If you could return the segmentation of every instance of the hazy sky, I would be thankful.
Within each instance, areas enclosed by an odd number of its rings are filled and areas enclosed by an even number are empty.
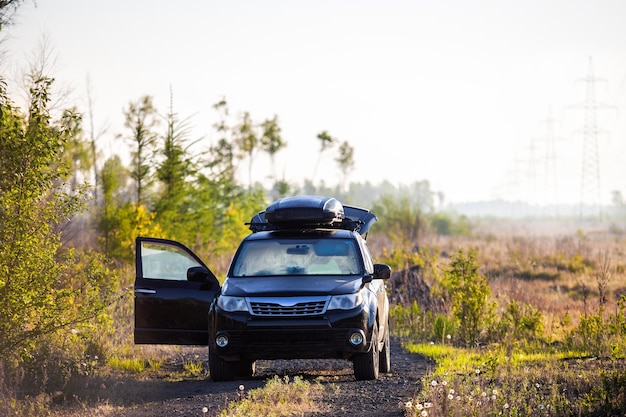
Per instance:
[[[87,78],[91,83],[96,131],[105,130],[98,144],[105,155],[123,150],[123,142],[114,136],[123,132],[123,109],[144,95],[152,95],[161,113],[168,110],[170,87],[174,95],[174,108],[181,118],[191,117],[195,137],[203,136],[206,146],[216,137],[210,126],[217,120],[212,105],[225,96],[233,115],[247,110],[257,122],[277,114],[288,148],[277,155],[277,174],[296,184],[313,173],[319,145],[315,135],[323,130],[355,147],[356,166],[348,180],[401,183],[428,180],[434,190],[443,192],[449,203],[497,198],[524,199],[540,202],[580,202],[582,169],[585,111],[575,107],[585,101],[590,58],[594,75],[604,81],[594,83],[596,100],[615,107],[596,111],[602,200],[609,203],[611,191],[618,190],[626,195],[626,40],[626,0],[488,0],[357,1],[325,0],[132,1],[38,0],[36,7],[29,1],[20,8],[17,24],[2,33],[9,53],[0,68],[13,81],[47,37],[56,59],[54,70],[57,86],[69,86],[73,93],[67,100],[86,112]],[[316,176],[332,186],[341,176],[331,153]],[[257,178],[264,180],[271,171],[267,159],[260,156],[255,164]],[[552,157],[545,144],[551,127],[556,152]],[[545,123],[551,113],[554,122]]]

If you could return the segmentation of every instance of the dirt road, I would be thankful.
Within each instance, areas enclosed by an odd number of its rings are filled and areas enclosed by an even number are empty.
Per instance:
[[[402,405],[414,395],[420,387],[422,377],[432,364],[419,356],[410,354],[402,349],[397,341],[392,341],[392,373],[382,374],[377,381],[356,381],[353,375],[351,363],[346,361],[258,361],[257,366],[257,374],[253,379],[217,383],[207,380],[126,380],[108,381],[116,387],[101,386],[98,396],[98,402],[110,404],[114,411],[107,415],[118,417],[160,417],[189,416],[210,417],[217,416],[226,405],[237,398],[238,386],[244,385],[245,391],[264,386],[266,380],[274,375],[285,376],[300,376],[321,383],[326,389],[320,405],[321,412],[306,414],[311,417],[330,416],[389,417],[402,415]],[[182,367],[182,356],[192,354],[196,356],[203,354],[204,350],[180,350],[178,364]],[[204,406],[208,411],[203,414]]]

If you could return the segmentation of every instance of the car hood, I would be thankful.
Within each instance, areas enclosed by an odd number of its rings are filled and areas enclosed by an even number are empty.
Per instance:
[[[227,279],[222,288],[222,294],[230,296],[238,296],[242,297],[257,296],[291,296],[314,295],[332,295],[349,294],[357,292],[362,285],[362,277],[358,276],[344,277],[314,276],[286,276],[284,277],[265,277],[243,278],[231,278]]]

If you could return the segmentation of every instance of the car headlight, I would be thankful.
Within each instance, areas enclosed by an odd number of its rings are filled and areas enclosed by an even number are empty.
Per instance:
[[[248,311],[247,302],[246,304],[245,298],[241,297],[236,297],[220,295],[217,300],[217,306],[221,309],[228,312],[243,311]]]
[[[334,296],[331,297],[328,307],[329,310],[337,309],[344,310],[349,310],[358,307],[363,301],[363,297],[360,291],[358,293],[342,295]]]

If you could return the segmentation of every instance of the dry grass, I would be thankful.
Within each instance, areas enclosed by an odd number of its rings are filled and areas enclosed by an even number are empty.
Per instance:
[[[559,223],[550,224],[545,222],[527,225],[506,222],[499,224],[483,224],[476,227],[472,236],[456,237],[437,237],[422,246],[433,246],[441,255],[438,261],[443,267],[447,262],[447,255],[463,248],[476,248],[481,272],[487,277],[494,300],[514,300],[534,306],[542,312],[546,331],[556,336],[562,335],[562,331],[576,326],[579,315],[594,313],[602,301],[607,312],[615,312],[620,295],[626,294],[626,236],[592,229],[583,231],[574,224],[570,225]]]
[[[561,224],[555,229],[544,224],[523,228],[519,224],[489,225],[475,229],[472,237],[436,238],[440,268],[445,268],[449,254],[464,248],[475,248],[481,273],[488,278],[492,299],[501,309],[511,300],[532,306],[541,312],[543,323],[543,343],[517,344],[512,350],[497,341],[469,351],[467,357],[476,362],[469,365],[461,360],[466,355],[459,348],[447,353],[443,345],[427,345],[422,354],[435,359],[438,365],[432,374],[426,376],[420,393],[405,404],[405,416],[519,415],[585,415],[622,415],[626,407],[626,388],[623,313],[618,304],[621,296],[626,294],[626,235],[591,229],[568,228]],[[533,360],[512,360],[514,355]],[[576,350],[569,353],[568,347]]]

